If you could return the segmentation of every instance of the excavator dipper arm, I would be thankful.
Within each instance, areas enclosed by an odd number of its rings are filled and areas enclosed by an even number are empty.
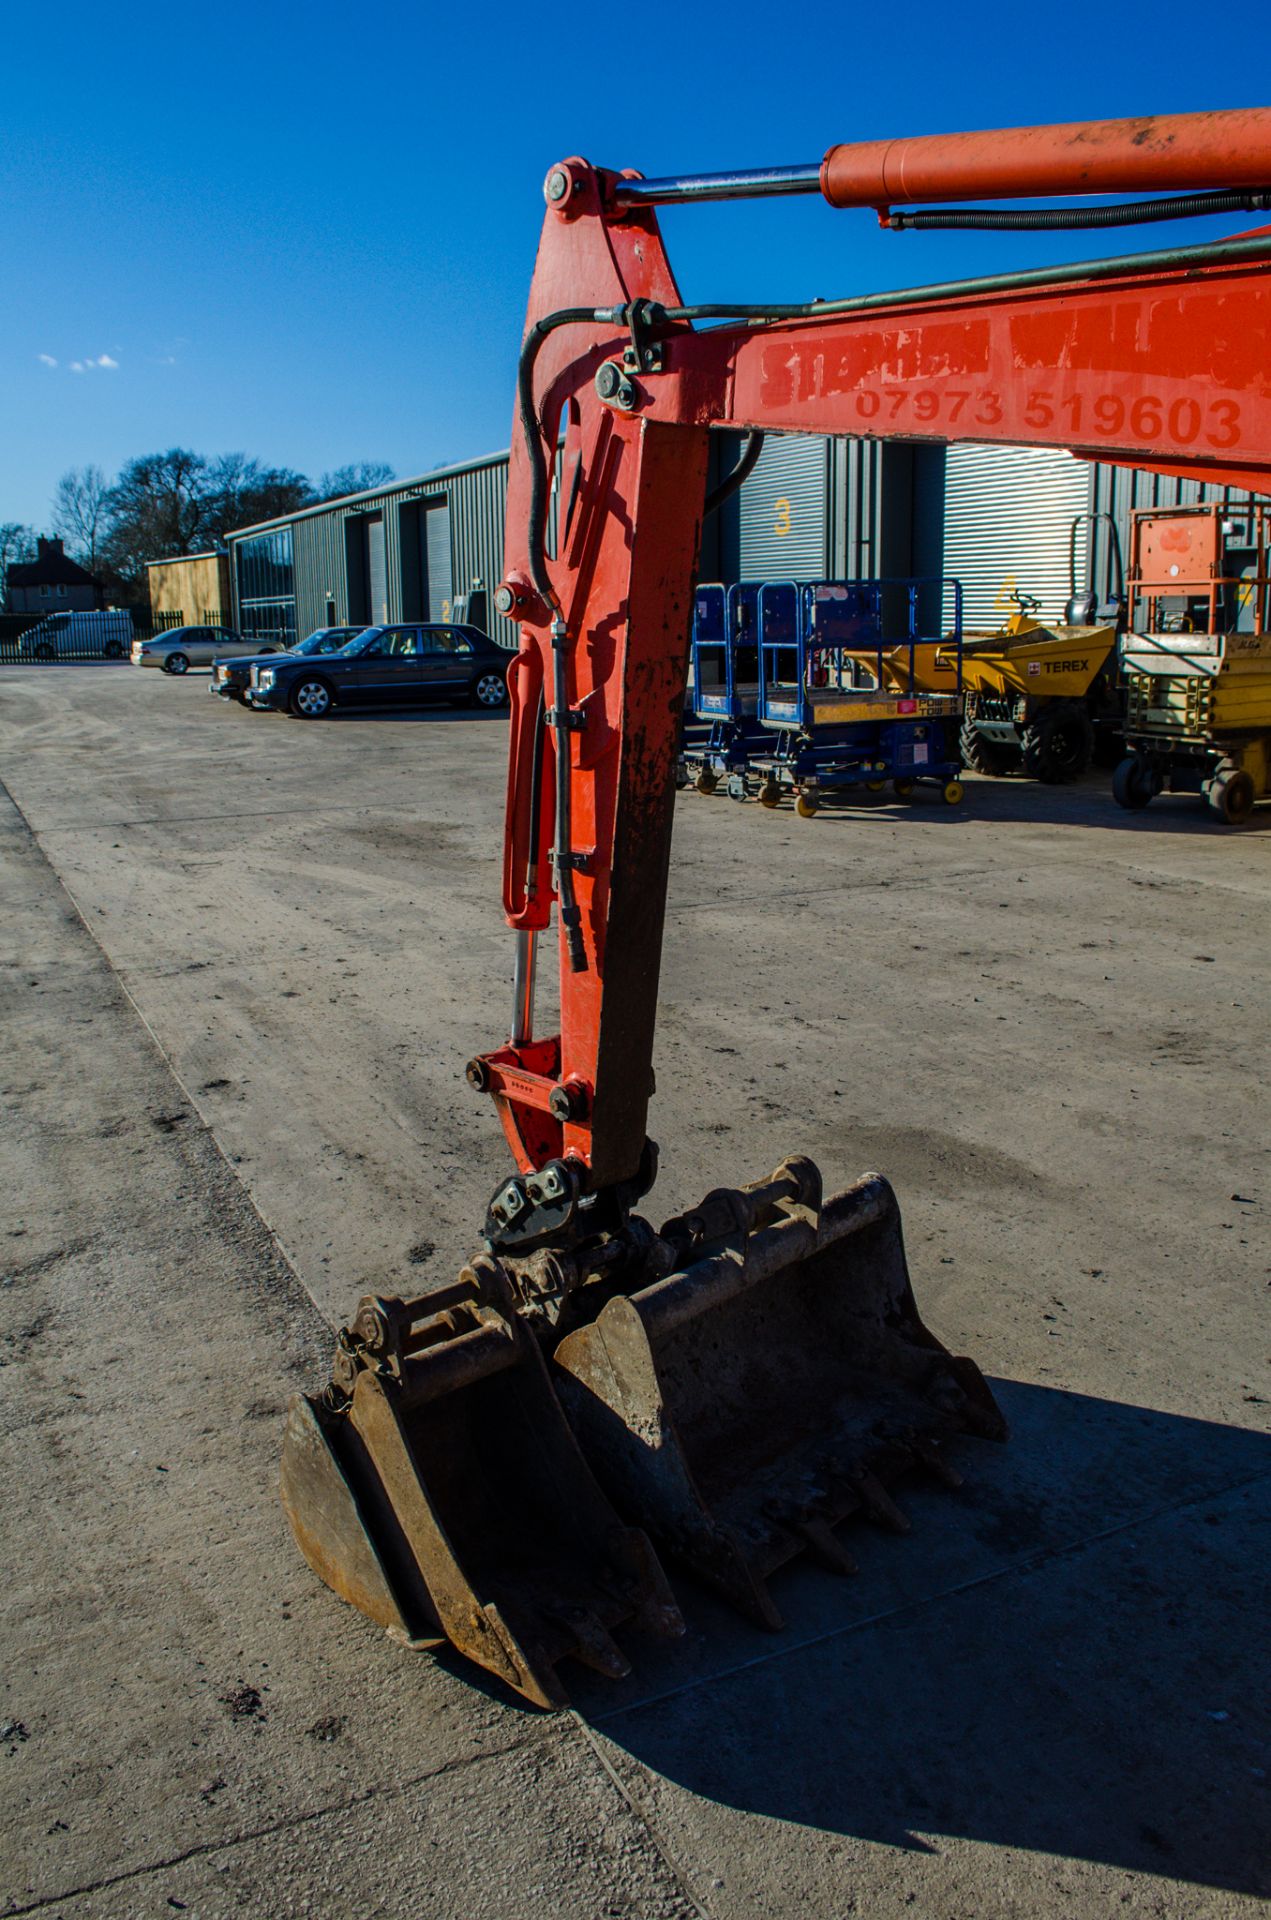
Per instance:
[[[1271,230],[1196,247],[800,306],[688,307],[680,300],[656,221],[659,202],[820,190],[833,205],[874,207],[885,222],[915,199],[1168,191],[1192,211],[1269,204],[1271,111],[1258,111],[837,147],[819,165],[654,182],[569,159],[553,167],[521,361],[499,611],[516,620],[502,904],[517,945],[511,1038],[469,1063],[468,1079],[494,1097],[517,1168],[491,1200],[481,1253],[451,1287],[411,1300],[368,1297],[340,1336],[330,1386],[292,1402],[282,1492],[302,1553],[330,1586],[411,1645],[447,1641],[541,1706],[565,1699],[556,1665],[568,1656],[615,1675],[627,1669],[612,1632],[627,1621],[664,1635],[682,1629],[653,1542],[761,1625],[781,1624],[768,1579],[801,1551],[842,1575],[854,1566],[835,1529],[852,1515],[907,1531],[889,1488],[911,1472],[958,1483],[944,1448],[959,1436],[1004,1437],[1002,1415],[973,1361],[949,1353],[918,1317],[891,1187],[876,1173],[827,1198],[814,1164],[792,1155],[768,1179],[717,1191],[656,1231],[632,1211],[656,1171],[647,1127],[677,750],[712,427],[751,430],[747,463],[768,431],[1061,446],[1098,458],[1271,493]],[[556,913],[561,1031],[534,1030],[535,957]]]

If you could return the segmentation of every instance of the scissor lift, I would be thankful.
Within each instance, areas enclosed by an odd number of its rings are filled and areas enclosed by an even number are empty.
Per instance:
[[[959,739],[962,668],[962,593],[956,580],[909,578],[889,580],[767,584],[759,592],[759,721],[771,744],[750,757],[759,778],[758,800],[771,809],[790,791],[801,817],[812,817],[827,798],[882,791],[890,780],[897,797],[908,798],[919,784],[936,785],[946,805],[961,803]],[[923,620],[939,596],[935,634],[923,632]],[[904,606],[903,627],[892,623],[896,602]]]
[[[687,709],[697,723],[694,737],[686,731],[681,761],[681,785],[693,784],[701,793],[713,794],[723,780],[732,798],[745,798],[745,778],[751,752],[768,737],[758,721],[759,674],[757,625],[760,584],[738,583],[728,587],[713,583],[698,587],[695,595],[691,653],[693,682]]]

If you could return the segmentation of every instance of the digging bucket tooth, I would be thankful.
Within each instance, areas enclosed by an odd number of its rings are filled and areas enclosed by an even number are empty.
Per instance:
[[[615,1677],[630,1669],[611,1633],[627,1620],[666,1638],[683,1632],[682,1620],[647,1537],[622,1524],[592,1477],[554,1395],[537,1342],[515,1315],[483,1302],[498,1275],[467,1272],[457,1288],[409,1302],[369,1297],[339,1341],[332,1386],[320,1397],[297,1395],[290,1405],[282,1463],[282,1500],[304,1559],[333,1590],[411,1646],[450,1644],[540,1707],[556,1708],[568,1702],[556,1666],[569,1656]]]
[[[870,1174],[820,1206],[819,1177],[809,1163],[791,1161],[764,1183],[733,1193],[734,1232],[719,1229],[728,1194],[714,1193],[699,1211],[663,1229],[698,1254],[667,1277],[607,1303],[592,1322],[570,1332],[554,1351],[558,1390],[588,1460],[619,1511],[762,1626],[782,1624],[765,1582],[773,1571],[802,1551],[847,1573],[853,1561],[834,1552],[832,1527],[856,1513],[898,1533],[909,1526],[887,1489],[906,1474],[953,1483],[943,1444],[961,1433],[1005,1439],[1005,1422],[975,1363],[950,1355],[920,1320],[910,1284],[895,1196],[883,1176]]]

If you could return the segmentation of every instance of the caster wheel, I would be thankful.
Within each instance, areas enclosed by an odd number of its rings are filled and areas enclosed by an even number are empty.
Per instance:
[[[898,798],[905,799],[911,797],[915,786],[915,781],[906,779],[895,779],[892,784],[894,793]]]
[[[946,805],[953,806],[959,805],[964,797],[964,790],[962,784],[956,780],[949,780],[942,789],[942,797]]]
[[[819,809],[819,802],[815,796],[807,793],[800,793],[796,799],[795,808],[797,814],[802,818],[809,819],[815,817]]]
[[[696,778],[695,785],[698,792],[707,795],[711,795],[716,791],[718,783],[715,774],[707,769],[701,769]]]
[[[1114,802],[1124,809],[1134,811],[1142,810],[1150,803],[1156,791],[1150,768],[1136,756],[1131,755],[1121,761],[1114,772],[1112,787]]]
[[[1238,770],[1212,783],[1208,797],[1210,806],[1216,810],[1227,824],[1238,825],[1247,821],[1254,807],[1256,795],[1252,778],[1246,771]]]
[[[777,808],[780,802],[780,787],[774,782],[768,781],[761,786],[757,797],[762,806],[770,810]]]

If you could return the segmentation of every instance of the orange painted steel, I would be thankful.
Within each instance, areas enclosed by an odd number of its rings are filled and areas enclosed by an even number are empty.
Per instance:
[[[1176,193],[1271,186],[1271,108],[1250,108],[1090,123],[1077,123],[865,142],[832,146],[822,162],[821,181],[823,196],[837,208],[876,208],[926,199],[1020,198],[1113,193]]]

